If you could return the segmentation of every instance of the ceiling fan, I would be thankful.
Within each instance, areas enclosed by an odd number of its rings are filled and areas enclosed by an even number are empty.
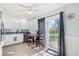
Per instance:
[[[26,4],[28,5],[18,4],[18,6],[23,7],[27,13],[32,15],[37,13],[39,11],[36,9],[34,9],[38,6],[36,5],[29,4],[31,5]]]

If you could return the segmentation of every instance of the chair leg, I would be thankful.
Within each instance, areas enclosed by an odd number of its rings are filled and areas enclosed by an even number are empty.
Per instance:
[[[31,42],[31,47],[33,50],[33,42]]]
[[[36,47],[40,47],[40,43],[39,40],[36,40],[35,45]]]
[[[28,42],[28,46],[30,46],[30,42]]]

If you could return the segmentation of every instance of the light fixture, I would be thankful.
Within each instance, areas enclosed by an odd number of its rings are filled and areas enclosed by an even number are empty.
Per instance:
[[[76,18],[76,13],[74,12],[69,12],[67,16],[68,19],[72,21]]]
[[[34,5],[28,4],[26,5],[22,4],[18,4],[18,6],[23,7],[26,12],[31,15],[35,14],[39,11],[35,8],[39,5],[35,4]]]
[[[26,10],[26,11],[28,14],[33,15],[33,12],[30,10]]]

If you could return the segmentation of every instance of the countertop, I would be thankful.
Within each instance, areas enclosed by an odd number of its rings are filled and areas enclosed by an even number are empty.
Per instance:
[[[24,33],[22,34],[26,33],[30,33],[28,32],[5,32],[6,35],[7,34],[21,34]],[[2,33],[0,34],[4,34],[4,33]]]

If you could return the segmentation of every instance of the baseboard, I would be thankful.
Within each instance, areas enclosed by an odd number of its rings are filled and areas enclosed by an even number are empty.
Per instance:
[[[18,43],[12,44],[11,45],[7,45],[3,46],[3,48],[6,47],[15,45],[24,43],[22,42]]]

